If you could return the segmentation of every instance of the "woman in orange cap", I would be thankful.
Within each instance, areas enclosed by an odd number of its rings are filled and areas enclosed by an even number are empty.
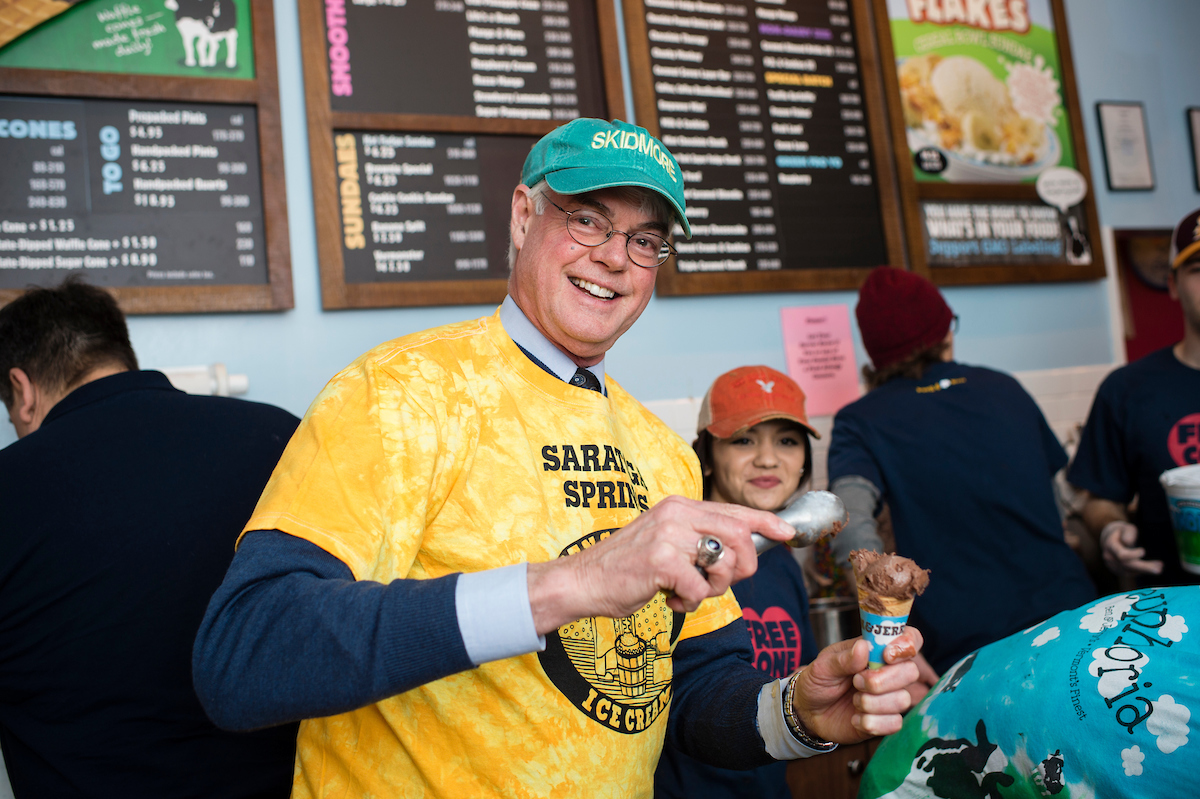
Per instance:
[[[820,436],[807,420],[803,390],[787,375],[765,366],[745,366],[723,374],[713,383],[702,404],[694,446],[702,466],[704,499],[775,511],[784,508],[811,478],[811,436]],[[755,666],[777,678],[785,678],[818,654],[808,615],[808,598],[801,571],[789,547],[776,547],[760,555],[756,574],[732,587],[743,609]],[[785,780],[787,761],[781,761],[747,771],[735,771],[709,766],[666,745],[655,776],[655,797],[703,797],[711,799],[748,796],[787,799],[791,795]]]

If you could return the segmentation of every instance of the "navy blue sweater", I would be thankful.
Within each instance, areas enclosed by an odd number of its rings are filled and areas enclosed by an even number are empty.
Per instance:
[[[158,372],[125,372],[85,384],[54,406],[38,430],[0,451],[0,739],[15,797],[286,797],[291,791],[296,725],[249,734],[223,732],[208,720],[193,691],[190,664],[192,644],[207,604],[229,566],[235,540],[299,420],[275,407],[226,398],[189,396],[177,390]]]

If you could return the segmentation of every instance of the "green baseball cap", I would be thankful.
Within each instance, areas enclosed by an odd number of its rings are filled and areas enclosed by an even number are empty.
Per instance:
[[[691,238],[691,229],[685,213],[684,184],[681,170],[675,158],[664,145],[642,128],[619,120],[607,121],[591,118],[578,118],[553,130],[534,145],[524,163],[521,182],[530,188],[543,178],[556,193],[570,195],[608,188],[635,186],[653,190],[666,198],[675,210],[686,237]]]

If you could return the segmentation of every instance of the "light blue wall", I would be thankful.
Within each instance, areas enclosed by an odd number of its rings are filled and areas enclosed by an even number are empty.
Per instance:
[[[1200,104],[1200,52],[1190,37],[1200,26],[1200,2],[1188,0],[1067,0],[1074,54],[1098,196],[1101,222],[1117,226],[1168,226],[1200,202],[1194,190],[1183,108]],[[134,345],[144,367],[156,368],[225,362],[230,371],[250,376],[250,399],[274,403],[300,415],[328,377],[358,354],[381,341],[438,324],[490,313],[490,306],[323,312],[320,303],[297,13],[294,0],[276,0],[276,23],[286,174],[296,308],[279,314],[155,316],[129,319]],[[609,354],[608,369],[642,401],[700,395],[717,374],[739,365],[758,362],[785,369],[778,309],[791,306],[854,303],[853,292],[835,292],[654,299],[643,317]],[[960,358],[1013,371],[1111,362],[1105,283],[1091,283],[948,289],[945,296],[963,320],[956,347]],[[1146,105],[1159,188],[1155,192],[1111,195],[1103,187],[1103,169],[1095,123],[1094,101],[1101,99],[1142,100]],[[13,440],[10,426],[0,427],[0,446]],[[856,341],[859,360],[866,357]]]
[[[1066,0],[1066,7],[1077,79],[1102,224],[1118,228],[1171,227],[1200,204],[1200,196],[1195,187],[1191,147],[1184,109],[1200,105],[1200,54],[1195,35],[1200,28],[1200,3],[1195,0]],[[1107,192],[1095,103],[1114,100],[1144,103],[1157,188],[1150,192]]]

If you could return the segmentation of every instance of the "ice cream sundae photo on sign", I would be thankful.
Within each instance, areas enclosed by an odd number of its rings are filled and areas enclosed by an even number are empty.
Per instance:
[[[888,0],[888,9],[906,136],[917,180],[958,183],[1033,182],[1043,170],[1058,166],[1075,167],[1075,157],[1061,89],[1061,70],[1050,0]]]

